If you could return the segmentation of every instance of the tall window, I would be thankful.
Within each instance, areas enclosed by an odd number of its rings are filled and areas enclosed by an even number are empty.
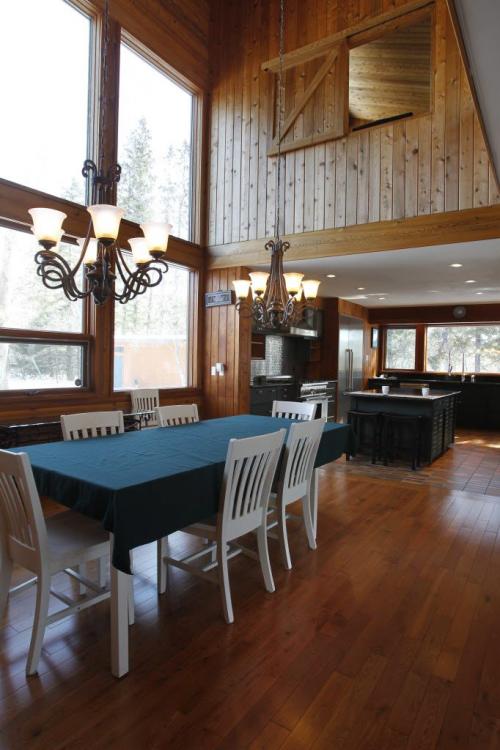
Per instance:
[[[416,328],[395,328],[386,328],[385,349],[385,368],[392,369],[410,370],[415,368],[416,336]]]
[[[88,152],[89,90],[89,71],[91,26],[90,19],[71,4],[62,0],[8,0],[0,3],[0,69],[2,73],[2,97],[4,109],[0,122],[0,177],[80,203],[84,203],[84,183],[81,173],[82,164]]]
[[[455,372],[500,372],[500,325],[459,325],[455,326],[427,326],[427,359],[426,370],[444,372],[450,369]]]
[[[69,302],[60,290],[48,290],[37,276],[34,260],[35,238],[30,234],[0,227],[0,390],[28,390],[50,388],[73,388],[85,385],[85,364],[87,345],[83,333],[83,306],[81,302]],[[79,252],[74,246],[63,243],[60,248],[63,255],[72,263],[78,258]]]
[[[162,71],[136,52],[127,43],[122,43],[120,60],[119,161],[122,167],[122,177],[118,187],[118,204],[125,209],[127,218],[140,223],[147,220],[169,221],[173,225],[172,234],[185,239],[191,239],[191,165],[193,96],[174,82]]]
[[[188,386],[189,326],[189,280],[190,272],[185,268],[170,264],[169,270],[160,285],[125,305],[116,305],[115,313],[114,388],[118,390],[146,387],[171,388]]]

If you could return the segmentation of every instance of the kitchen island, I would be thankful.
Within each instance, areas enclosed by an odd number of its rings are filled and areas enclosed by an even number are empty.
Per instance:
[[[379,388],[360,391],[352,391],[347,394],[350,398],[350,409],[363,412],[377,412],[381,414],[390,414],[418,416],[422,417],[423,423],[421,449],[421,458],[423,462],[430,463],[443,454],[454,441],[455,437],[456,409],[456,400],[459,395],[458,391],[430,390],[429,395],[423,396],[420,388],[397,388],[384,395]]]

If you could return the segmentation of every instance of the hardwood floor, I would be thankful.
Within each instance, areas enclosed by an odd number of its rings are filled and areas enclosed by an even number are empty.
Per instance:
[[[183,750],[404,750],[480,750],[500,747],[500,497],[442,486],[387,480],[384,474],[366,476],[344,471],[339,461],[321,473],[318,551],[310,552],[299,526],[290,535],[294,570],[283,571],[276,543],[270,545],[277,592],[266,594],[256,565],[250,560],[237,558],[231,568],[236,623],[227,627],[222,619],[217,589],[178,570],[171,571],[168,595],[157,599],[154,545],[142,548],[135,554],[137,618],[131,632],[132,673],[118,682],[109,673],[109,607],[107,602],[48,629],[38,678],[26,679],[24,669],[33,609],[33,590],[12,598],[0,632],[0,748],[10,750],[129,748]],[[470,443],[469,464],[497,454],[488,445],[500,445],[500,435],[489,435],[484,444]],[[179,533],[170,542],[180,549],[193,543]],[[451,473],[466,458],[446,457]]]

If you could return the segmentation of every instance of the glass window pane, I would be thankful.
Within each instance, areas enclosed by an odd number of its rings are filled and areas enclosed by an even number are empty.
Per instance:
[[[2,99],[6,106],[4,114],[0,119],[0,177],[84,204],[84,181],[80,171],[87,154],[87,132],[89,108],[89,59],[91,24],[90,19],[63,0],[16,0],[0,3],[0,68],[2,72]]]
[[[128,45],[122,43],[120,62],[120,82],[119,135],[118,150],[122,173],[118,188],[118,204],[125,209],[127,218],[141,223],[147,220],[168,221],[173,225],[173,235],[190,240],[191,144],[192,110],[193,97],[159,70],[133,51]]]
[[[14,328],[28,330],[46,330],[70,332],[82,332],[83,320],[83,305],[81,301],[72,302],[68,300],[61,289],[47,289],[37,274],[37,267],[34,261],[34,255],[40,249],[33,235],[22,232],[0,227],[0,327]],[[62,242],[60,251],[72,266],[80,255],[79,248]]]
[[[385,367],[389,369],[415,369],[415,364],[416,330],[411,328],[406,329],[388,328],[386,334],[386,346]]]
[[[428,326],[427,331],[427,362],[426,369],[430,371],[443,372],[449,371],[458,372],[500,372],[500,325],[475,325],[473,326]]]
[[[51,388],[68,388],[81,387],[83,383],[83,347],[79,345],[45,343],[11,342],[0,341],[0,390],[31,390]]]
[[[143,387],[153,387],[164,388],[183,387],[187,385],[188,365],[189,270],[170,264],[168,273],[164,277],[160,285],[148,290],[142,295],[124,305],[119,304],[115,305],[115,319],[114,386],[116,390]]]

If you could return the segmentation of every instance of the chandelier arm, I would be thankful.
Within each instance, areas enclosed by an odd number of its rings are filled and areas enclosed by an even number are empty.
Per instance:
[[[40,250],[35,255],[35,262],[37,265],[37,274],[41,279],[45,287],[49,289],[62,289],[68,299],[75,301],[78,299],[83,299],[89,296],[89,292],[80,290],[77,285],[71,268],[65,258],[51,250]]]

